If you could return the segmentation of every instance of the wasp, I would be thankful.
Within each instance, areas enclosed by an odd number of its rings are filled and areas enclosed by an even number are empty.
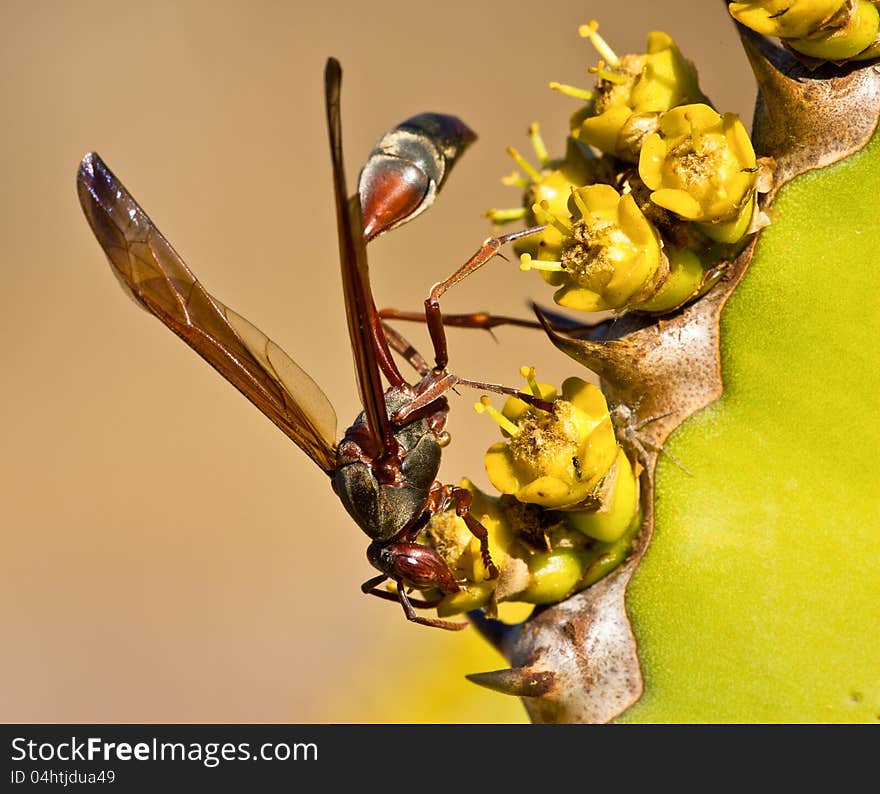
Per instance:
[[[380,573],[363,584],[361,591],[400,603],[409,621],[455,631],[467,624],[416,615],[415,608],[433,608],[445,594],[456,593],[461,586],[438,553],[416,539],[433,515],[453,508],[480,542],[482,557],[490,578],[499,575],[489,553],[487,531],[469,512],[470,492],[437,481],[442,449],[448,442],[446,392],[457,384],[535,399],[507,387],[466,380],[447,372],[448,356],[439,299],[444,291],[489,260],[504,243],[538,230],[529,230],[489,240],[447,280],[435,285],[425,303],[425,317],[434,347],[435,365],[430,367],[419,353],[379,317],[371,291],[366,251],[366,242],[414,218],[431,206],[456,160],[477,137],[458,117],[424,112],[398,125],[383,137],[361,170],[358,191],[350,196],[346,186],[341,133],[341,66],[331,57],[325,67],[325,97],[345,308],[362,411],[337,443],[335,410],[323,391],[281,348],[247,320],[209,294],[127,190],[95,152],[85,155],[77,174],[77,187],[81,206],[120,283],[135,301],[185,341],[271,420],[325,472],[346,510],[371,540],[366,557]],[[413,366],[421,379],[411,385],[398,370],[392,349]],[[412,589],[440,595],[435,601],[409,598]],[[396,594],[380,586],[389,579],[396,585]]]

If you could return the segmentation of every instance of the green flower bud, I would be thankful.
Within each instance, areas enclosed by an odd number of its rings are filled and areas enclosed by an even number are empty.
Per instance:
[[[617,458],[603,485],[608,492],[601,509],[592,511],[572,511],[565,514],[566,524],[588,536],[604,542],[613,542],[622,537],[630,525],[638,509],[639,490],[636,477],[631,464],[623,450],[619,450]]]
[[[730,14],[742,24],[763,35],[787,38],[798,38],[811,35],[824,26],[845,6],[847,0],[752,0],[748,2],[732,2],[728,7]]]
[[[574,591],[579,583],[586,565],[583,555],[571,549],[563,548],[549,552],[532,554],[528,562],[530,582],[527,588],[518,598],[523,601],[534,604],[548,604],[558,602]]]
[[[704,268],[698,257],[690,250],[667,247],[669,266],[669,274],[654,296],[638,304],[638,310],[661,314],[673,311],[700,293],[705,274]]]
[[[853,58],[862,59],[873,56],[862,51],[877,52],[874,46],[880,27],[880,16],[875,5],[867,0],[856,0],[852,11],[844,24],[838,27],[824,28],[807,37],[786,39],[786,43],[793,49],[808,56],[833,61],[841,61]]]

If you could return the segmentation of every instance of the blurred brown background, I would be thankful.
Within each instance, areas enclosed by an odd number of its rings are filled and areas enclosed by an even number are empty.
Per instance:
[[[549,79],[586,86],[596,57],[576,28],[594,15],[617,52],[641,50],[647,30],[664,28],[700,66],[702,86],[719,108],[749,115],[753,94],[746,64],[720,1],[409,3],[283,2],[56,2],[0,3],[2,317],[3,423],[0,537],[0,720],[10,722],[523,721],[520,703],[466,684],[464,672],[500,667],[502,661],[469,631],[457,636],[408,624],[397,607],[360,595],[359,584],[373,574],[363,554],[368,540],[347,517],[318,468],[181,342],[122,295],[78,207],[73,176],[84,152],[99,151],[209,289],[278,341],[329,393],[344,429],[358,409],[342,312],[322,101],[322,69],[330,53],[344,64],[343,121],[351,185],[361,161],[387,127],[423,109],[457,113],[481,134],[429,215],[370,246],[374,288],[379,304],[416,309],[429,288],[468,256],[489,232],[482,210],[517,203],[517,193],[498,182],[513,167],[503,150],[511,144],[527,150],[527,122],[540,120],[548,145],[559,154],[574,101],[547,90]],[[520,364],[537,364],[542,380],[558,380],[575,370],[535,332],[500,329],[497,344],[486,334],[451,330],[452,368],[464,376],[517,384]],[[527,297],[550,298],[537,277],[499,259],[449,295],[443,308],[524,314]],[[482,453],[497,433],[471,410],[474,393],[453,401],[452,440],[441,471],[448,482],[467,474],[483,485]],[[427,351],[422,329],[404,329]]]

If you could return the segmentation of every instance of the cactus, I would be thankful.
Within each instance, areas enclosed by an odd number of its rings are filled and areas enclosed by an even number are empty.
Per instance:
[[[651,313],[635,302],[599,335],[575,339],[544,324],[552,343],[599,376],[610,405],[618,407],[618,434],[640,452],[643,520],[630,557],[607,577],[512,628],[477,613],[472,620],[511,663],[511,669],[468,676],[476,683],[522,698],[533,722],[663,721],[870,722],[880,720],[880,640],[880,507],[871,460],[880,440],[876,420],[880,403],[874,343],[880,332],[880,307],[876,295],[862,286],[870,281],[878,248],[880,141],[874,135],[880,108],[880,77],[872,57],[876,9],[869,3],[839,3],[834,15],[778,46],[742,24],[737,26],[760,87],[752,136],[756,153],[772,166],[772,176],[757,194],[750,226],[720,239],[723,251],[706,240],[700,254],[715,250],[713,280],[683,308]],[[733,3],[732,14],[743,24],[768,3]],[[855,46],[839,43],[857,16],[873,33],[855,30]],[[742,192],[735,194],[732,210],[747,206]],[[813,45],[819,39],[832,41],[826,51]],[[810,15],[820,3],[803,3]]]

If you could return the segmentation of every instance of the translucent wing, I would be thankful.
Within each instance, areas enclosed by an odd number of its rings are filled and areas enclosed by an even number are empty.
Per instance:
[[[79,198],[86,217],[123,287],[137,303],[162,321],[225,377],[329,474],[335,467],[336,416],[331,403],[314,381],[273,342],[254,326],[208,293],[129,193],[95,152],[85,156],[78,171],[77,182]]]
[[[340,109],[341,67],[335,59],[329,58],[325,70],[325,99],[333,172],[342,277],[349,333],[355,364],[360,396],[377,457],[395,448],[394,434],[387,412],[376,350],[380,325],[371,293],[359,199],[357,193],[349,199],[346,189],[342,149]]]

